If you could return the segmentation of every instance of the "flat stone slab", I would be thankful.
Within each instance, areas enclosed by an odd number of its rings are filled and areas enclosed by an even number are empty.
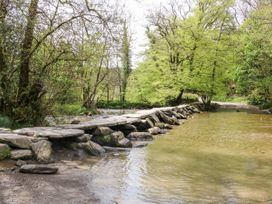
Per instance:
[[[141,119],[144,119],[151,115],[160,111],[165,111],[174,110],[178,108],[183,109],[190,106],[188,105],[180,105],[182,106],[174,107],[168,107],[156,108],[145,110],[140,110],[132,114],[127,114],[119,116],[111,116],[107,118],[97,118],[90,121],[82,122],[78,124],[75,124],[61,125],[58,127],[69,129],[92,130],[98,127],[112,127],[120,125],[131,124],[136,123],[141,121]]]
[[[105,118],[99,118],[89,121],[80,123],[80,124],[61,125],[60,127],[69,129],[73,129],[88,130],[94,129],[98,127],[113,127],[113,126],[129,124],[140,121],[140,119],[138,118],[130,118],[122,116],[111,116],[113,117]]]
[[[37,137],[46,137],[52,139],[57,139],[73,137],[78,137],[83,135],[84,133],[84,131],[75,129],[68,129],[52,127],[35,127],[31,128],[26,128],[15,130],[13,132],[20,135],[34,136]]]
[[[53,166],[47,165],[39,165],[31,164],[27,164],[22,166],[21,166],[19,170],[19,172],[23,173],[38,174],[54,174],[58,172],[58,168]]]
[[[25,149],[30,149],[31,145],[31,140],[26,136],[24,136],[16,134],[0,134],[0,143],[4,143],[10,145],[8,146],[18,148]]]

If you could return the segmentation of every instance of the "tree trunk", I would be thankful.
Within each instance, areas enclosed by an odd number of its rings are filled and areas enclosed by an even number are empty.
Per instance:
[[[19,70],[20,71],[19,76],[19,103],[25,103],[27,99],[29,90],[29,77],[30,67],[29,69],[30,63],[30,55],[34,37],[34,30],[37,13],[38,5],[38,0],[31,0],[29,7],[28,13],[29,13],[27,20],[27,24],[22,45],[21,56],[21,60]]]
[[[4,52],[4,36],[5,38],[3,31],[1,31],[0,36],[0,86],[2,90],[2,97],[0,94],[0,111],[4,113],[6,113],[10,111],[7,109],[11,109],[11,104],[9,100],[9,93],[7,89],[8,81],[6,75],[7,77],[7,72],[8,66],[7,66],[5,57]],[[4,28],[5,20],[7,13],[8,0],[1,0],[0,3],[0,26]]]
[[[181,89],[177,97],[176,96],[175,105],[178,105],[182,103],[182,98],[184,91],[184,89]]]

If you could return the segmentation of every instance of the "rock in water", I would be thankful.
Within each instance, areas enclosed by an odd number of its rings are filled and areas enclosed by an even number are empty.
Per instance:
[[[148,123],[151,128],[155,127],[155,126],[151,119],[147,118],[146,119],[147,124]]]
[[[111,128],[107,127],[100,127],[96,128],[96,129],[94,133],[94,135],[95,137],[100,136],[106,136],[112,134],[114,132]]]
[[[0,143],[4,143],[7,144],[12,147],[24,149],[30,149],[31,143],[30,139],[26,136],[24,136],[16,134],[0,134]]]
[[[79,143],[77,147],[82,149],[87,153],[94,156],[99,156],[104,154],[105,153],[105,149],[101,146],[98,144],[91,141],[84,143]]]
[[[111,128],[114,130],[119,131],[120,131],[124,133],[126,135],[130,134],[132,132],[137,132],[137,129],[134,125],[130,124],[127,124],[123,125],[119,125]]]
[[[12,150],[11,153],[11,159],[16,160],[20,160],[18,159],[22,160],[27,159],[31,159],[33,155],[31,150]]]
[[[92,138],[92,140],[102,146],[120,147],[124,147],[127,148],[132,147],[131,141],[126,138],[125,137],[123,133],[119,131],[115,132],[111,133],[113,134],[102,136],[96,136]]]
[[[49,163],[52,153],[52,147],[51,142],[50,142],[46,140],[42,140],[40,141],[32,144],[32,149],[38,162],[45,163]]]
[[[28,164],[21,166],[19,170],[22,173],[39,174],[56,174],[58,172],[58,168],[53,166],[47,165],[37,165],[31,164]]]
[[[10,147],[6,144],[0,144],[0,160],[2,160],[8,158],[10,155]]]
[[[134,141],[134,140],[138,141],[136,140],[153,140],[153,139],[152,135],[148,132],[134,132],[130,133],[127,137],[129,139]]]
[[[76,142],[87,142],[91,140],[92,139],[92,135],[88,134],[85,134],[81,136],[76,138]]]
[[[149,129],[150,128],[151,128],[150,124],[145,120],[140,120],[142,121],[138,121],[132,124],[135,126],[136,126],[137,130],[140,131],[145,131]]]
[[[175,120],[174,122],[173,119],[168,116],[161,111],[158,111],[158,114],[160,118],[163,122],[168,124],[173,125],[175,124]]]
[[[159,127],[156,127],[148,129],[148,132],[152,135],[156,135],[161,134],[161,129]]]
[[[117,132],[115,132],[111,134],[111,140],[112,146],[119,147],[129,148],[133,146],[132,145],[131,141],[126,138],[125,137],[123,133],[119,131]]]

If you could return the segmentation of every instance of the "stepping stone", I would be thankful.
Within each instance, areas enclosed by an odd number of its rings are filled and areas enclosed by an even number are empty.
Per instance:
[[[41,165],[31,164],[28,164],[21,166],[19,170],[19,172],[23,173],[36,174],[56,174],[58,172],[58,168],[50,165]]]

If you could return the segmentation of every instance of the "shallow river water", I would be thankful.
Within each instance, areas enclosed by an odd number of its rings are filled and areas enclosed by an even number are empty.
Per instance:
[[[147,148],[135,149],[128,153],[122,154],[118,157],[111,157],[103,158],[90,168],[89,188],[102,203],[136,204],[147,203],[171,203],[175,204],[182,203],[272,203],[272,116],[232,112],[221,112],[217,113],[205,113],[198,115],[172,130],[166,135],[157,137]]]

